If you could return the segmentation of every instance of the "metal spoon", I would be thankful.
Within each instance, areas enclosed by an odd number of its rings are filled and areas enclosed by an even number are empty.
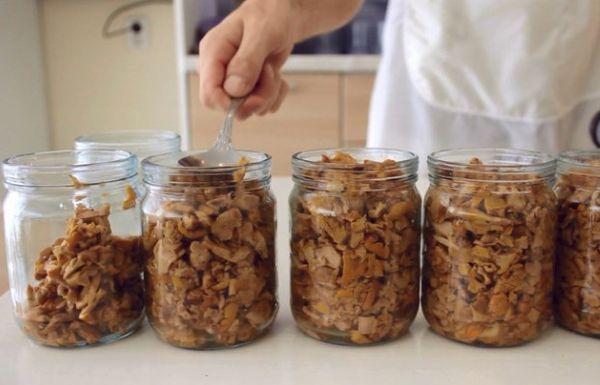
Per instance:
[[[178,162],[181,166],[196,167],[217,167],[229,165],[236,165],[240,160],[242,156],[231,146],[231,141],[233,122],[237,110],[247,98],[232,98],[231,102],[226,115],[224,122],[217,139],[210,149],[197,155],[192,155],[181,158]]]

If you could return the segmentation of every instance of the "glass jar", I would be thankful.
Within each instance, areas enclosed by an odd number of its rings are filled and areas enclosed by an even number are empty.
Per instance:
[[[293,315],[299,327],[305,334],[323,341],[341,344],[360,345],[384,342],[398,337],[407,331],[417,312],[419,301],[419,264],[421,199],[415,187],[418,158],[410,152],[382,149],[341,149],[337,150],[319,150],[297,153],[292,158],[295,185],[290,197],[291,223],[291,298]]]
[[[143,318],[143,300],[142,267],[140,247],[141,223],[136,173],[137,163],[136,157],[124,151],[102,150],[55,151],[16,156],[3,161],[4,180],[7,193],[4,200],[4,216],[7,259],[13,307],[19,327],[33,340],[44,345],[71,347],[111,342],[129,335],[139,327]]]
[[[149,156],[172,152],[180,151],[181,143],[180,135],[174,132],[168,131],[134,130],[128,131],[119,131],[95,134],[78,137],[75,141],[75,149],[79,150],[90,149],[118,149],[130,152],[138,157],[141,166],[142,161]]]
[[[557,202],[551,186],[555,171],[555,161],[551,156],[536,152],[504,149],[464,149],[439,151],[430,155],[428,161],[431,185],[425,199],[424,255],[422,290],[422,303],[424,315],[434,332],[452,339],[471,344],[494,346],[506,346],[517,345],[534,339],[551,324],[552,316],[553,261],[555,250],[556,207]]]
[[[161,339],[175,346],[196,349],[212,349],[237,346],[254,340],[267,332],[277,313],[275,247],[275,200],[270,191],[270,155],[252,152],[241,152],[250,163],[229,167],[189,167],[180,165],[179,161],[190,153],[173,153],[151,157],[143,162],[145,186],[148,192],[143,204],[143,238],[145,257],[146,311],[150,324]]]
[[[177,152],[181,150],[181,140],[180,135],[174,132],[168,131],[136,130],[131,130],[127,131],[122,131],[108,132],[77,137],[74,144],[76,150],[95,149],[117,149],[127,151],[137,156],[139,161],[138,166],[138,178],[142,196],[146,194],[142,181],[143,177],[141,167],[142,161],[148,157],[164,153]]]
[[[600,336],[600,151],[569,151],[561,154],[558,163],[558,182],[555,189],[559,200],[559,238],[557,260],[555,311],[557,322],[564,327],[585,335]]]

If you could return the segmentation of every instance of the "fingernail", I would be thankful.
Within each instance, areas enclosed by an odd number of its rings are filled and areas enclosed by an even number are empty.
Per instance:
[[[227,78],[224,84],[224,88],[227,93],[235,97],[239,97],[244,96],[247,92],[246,87],[247,89],[247,83],[245,79],[240,76],[236,75],[231,75],[227,77]]]

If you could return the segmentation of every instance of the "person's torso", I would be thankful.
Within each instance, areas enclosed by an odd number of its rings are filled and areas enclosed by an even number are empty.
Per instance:
[[[510,0],[483,2],[476,0],[451,1],[443,0],[390,0],[384,36],[384,52],[371,105],[368,146],[411,148],[422,156],[437,149],[474,146],[483,147],[513,147],[555,152],[568,148],[594,146],[589,133],[591,122],[600,110],[600,2],[593,0],[570,1]]]

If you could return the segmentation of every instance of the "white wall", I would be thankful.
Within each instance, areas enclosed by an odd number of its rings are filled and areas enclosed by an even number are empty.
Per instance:
[[[49,147],[49,137],[45,97],[44,92],[45,85],[44,81],[36,0],[0,0],[0,157],[4,158],[13,154],[43,150]]]
[[[172,4],[157,4],[137,9],[117,20],[116,29],[130,14],[145,15],[150,23],[150,45],[144,50],[134,50],[129,47],[126,35],[106,40],[101,37],[102,25],[109,14],[118,7],[132,1],[118,0],[39,0],[41,15],[41,30],[48,83],[48,94],[51,131],[51,143],[53,148],[70,148],[75,137],[88,133],[129,129],[165,129],[178,131],[176,60]]]
[[[36,0],[0,0],[0,158],[21,153],[44,150],[49,147],[49,136],[44,89],[44,81]],[[2,234],[0,237],[0,295],[8,288]],[[3,185],[0,189],[0,197],[3,191]],[[0,228],[3,222],[0,218]]]
[[[102,23],[112,10],[130,1],[122,0],[0,0],[0,157],[52,148],[71,148],[74,137],[87,133],[111,130],[156,128],[178,130],[175,46],[172,5],[154,5],[133,12],[146,15],[150,23],[150,43],[148,49],[136,51],[129,48],[126,37],[104,40],[101,36]],[[6,288],[5,258],[0,254],[0,295]]]

